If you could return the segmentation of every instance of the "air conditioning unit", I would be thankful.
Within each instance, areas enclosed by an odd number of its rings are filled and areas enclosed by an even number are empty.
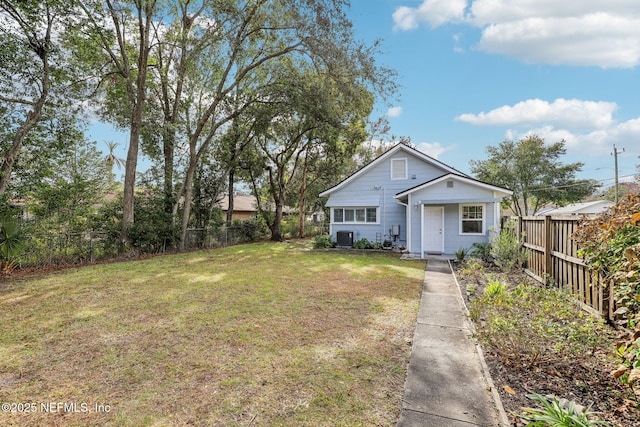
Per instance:
[[[341,247],[353,247],[353,232],[351,231],[337,231],[336,235],[337,245]]]

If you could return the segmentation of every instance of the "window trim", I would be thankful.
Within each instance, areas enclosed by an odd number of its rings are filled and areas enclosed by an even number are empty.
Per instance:
[[[379,212],[379,207],[375,206],[359,206],[355,207],[351,206],[344,206],[340,207],[332,207],[331,212],[331,224],[342,224],[375,225],[380,225],[379,219],[380,217]],[[367,221],[368,217],[368,210],[373,209],[375,210],[376,220],[375,222]],[[346,221],[346,215],[345,211],[349,210],[353,212],[353,221]],[[357,221],[358,216],[357,211],[360,210],[364,210],[364,221]],[[336,217],[335,213],[337,209],[342,211],[342,221],[336,221]]]
[[[486,234],[486,222],[487,210],[486,203],[468,203],[464,204],[459,204],[459,235],[468,236],[478,236]],[[476,219],[467,219],[463,218],[464,208],[467,207],[482,207],[482,217],[480,220]],[[482,231],[478,233],[479,232],[463,232],[463,221],[481,221],[481,225]]]
[[[406,158],[392,158],[394,159],[390,159],[390,179],[393,180],[407,180],[408,178],[408,159]],[[400,162],[400,161],[404,163],[404,172],[403,177],[394,177],[394,162]]]

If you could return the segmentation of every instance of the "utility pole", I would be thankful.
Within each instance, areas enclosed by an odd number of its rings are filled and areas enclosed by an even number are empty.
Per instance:
[[[618,158],[617,156],[625,151],[623,147],[622,151],[618,151],[614,143],[613,148],[612,156],[613,155],[614,156],[615,174],[615,201],[616,205],[618,203],[619,195],[619,189],[618,170]]]

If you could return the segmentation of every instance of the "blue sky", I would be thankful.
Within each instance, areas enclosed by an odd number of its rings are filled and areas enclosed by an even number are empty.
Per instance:
[[[469,161],[487,159],[486,147],[495,146],[505,139],[517,139],[536,133],[550,143],[565,139],[567,152],[563,162],[584,162],[583,172],[578,177],[603,180],[605,186],[612,185],[614,173],[613,145],[624,152],[618,156],[620,177],[633,175],[640,160],[640,8],[637,0],[568,0],[563,2],[550,0],[352,0],[351,16],[356,36],[368,41],[382,38],[384,55],[379,58],[381,63],[396,70],[401,87],[398,98],[390,105],[378,104],[373,116],[387,115],[394,135],[408,136],[419,149],[464,172],[469,172]]]
[[[486,147],[495,146],[507,138],[516,140],[535,133],[550,143],[565,139],[567,152],[564,162],[583,162],[585,166],[579,177],[601,180],[606,187],[613,184],[614,169],[613,144],[622,152],[618,157],[621,181],[634,174],[640,158],[640,7],[637,0],[500,0],[352,0],[350,14],[356,38],[370,42],[381,38],[383,54],[379,58],[380,64],[396,70],[400,87],[397,99],[377,103],[371,120],[387,114],[393,135],[409,137],[420,150],[464,172],[469,172],[469,161],[487,159]],[[102,145],[106,139],[120,143],[121,156],[125,158],[127,135],[112,134],[108,126],[92,128],[92,136]]]

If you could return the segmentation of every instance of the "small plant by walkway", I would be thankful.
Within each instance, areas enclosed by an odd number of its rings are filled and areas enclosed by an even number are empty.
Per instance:
[[[399,260],[397,254],[311,251],[306,244],[262,243],[127,262],[84,267],[0,284],[0,395],[3,401],[16,403],[15,411],[0,412],[0,425],[38,426],[43,425],[284,426],[395,425],[399,415],[412,334],[415,326],[425,262]],[[17,403],[36,403],[36,410],[26,413]],[[52,402],[67,404],[47,412],[42,405]]]

